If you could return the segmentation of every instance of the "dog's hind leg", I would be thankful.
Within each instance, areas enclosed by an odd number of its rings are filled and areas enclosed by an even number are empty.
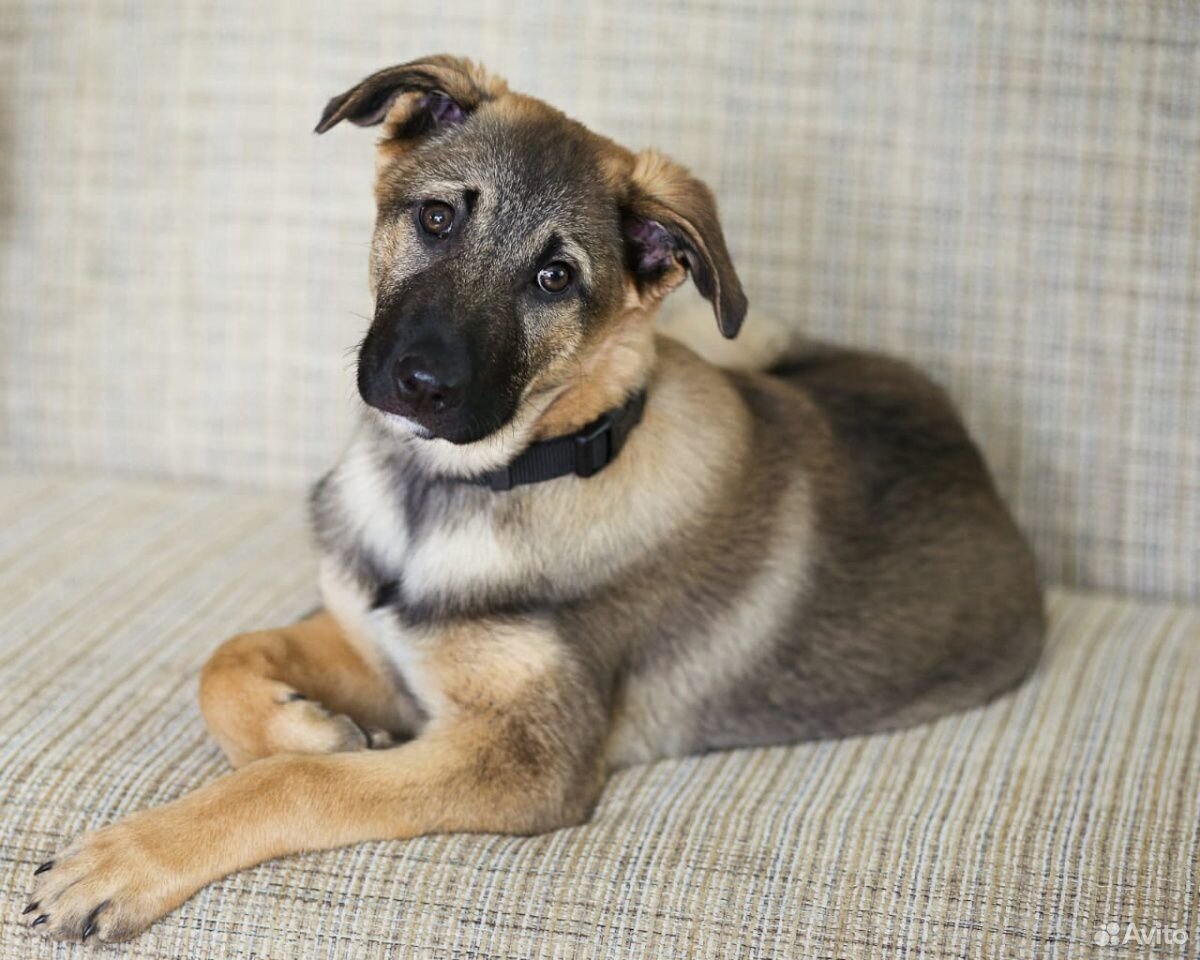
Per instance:
[[[200,706],[211,734],[235,767],[277,753],[326,753],[392,745],[392,732],[412,733],[418,718],[406,692],[381,670],[367,661],[332,616],[324,612],[288,627],[239,635],[221,645],[201,671]]]

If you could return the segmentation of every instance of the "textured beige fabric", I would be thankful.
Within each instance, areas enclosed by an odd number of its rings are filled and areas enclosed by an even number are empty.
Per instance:
[[[270,483],[306,481],[325,467],[345,435],[352,385],[346,356],[371,308],[365,289],[371,134],[346,128],[320,139],[308,133],[327,97],[376,67],[440,49],[469,54],[632,146],[656,145],[691,164],[718,189],[733,249],[755,306],[816,333],[914,356],[960,399],[1053,580],[1166,596],[1200,598],[1200,6],[1190,0],[1012,0],[823,0],[715,3],[646,0],[574,5],[206,0],[136,4],[0,0],[0,225],[4,247],[0,303],[4,457],[15,463],[67,464]]]
[[[447,836],[296,857],[244,872],[204,891],[118,954],[130,958],[584,958],[670,957],[1001,958],[1005,960],[1147,955],[1135,946],[1095,953],[1094,932],[1108,922],[1188,933],[1193,952],[1200,936],[1200,610],[1057,591],[1051,599],[1052,633],[1044,665],[1029,686],[987,708],[893,735],[715,755],[631,769],[612,779],[590,824],[543,837]],[[183,793],[225,769],[217,749],[207,738],[195,702],[196,671],[210,649],[230,632],[293,618],[314,602],[305,536],[294,505],[279,496],[11,475],[0,482],[0,761],[0,958],[100,956],[76,947],[51,948],[17,924],[33,868],[77,832]],[[1154,956],[1195,956],[1174,945]]]

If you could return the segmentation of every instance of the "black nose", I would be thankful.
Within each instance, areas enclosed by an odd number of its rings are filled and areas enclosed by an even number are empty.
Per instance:
[[[415,414],[438,413],[457,407],[463,398],[463,384],[461,378],[452,374],[437,371],[421,356],[410,354],[401,357],[396,363],[394,372],[398,396],[402,405]]]

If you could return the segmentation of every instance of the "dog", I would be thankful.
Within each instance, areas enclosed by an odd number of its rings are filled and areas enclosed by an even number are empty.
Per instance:
[[[313,489],[310,508],[320,562],[321,611],[291,626],[237,636],[219,647],[201,672],[201,711],[234,771],[178,800],[85,835],[39,868],[27,916],[53,938],[110,941],[134,935],[213,880],[273,857],[365,841],[459,830],[529,835],[584,822],[611,769],[706,751],[887,731],[981,704],[1015,686],[1037,663],[1045,623],[1033,557],[946,395],[910,365],[883,357],[784,337],[755,362],[716,367],[654,325],[661,300],[690,276],[727,340],[737,336],[748,307],[708,188],[668,157],[622,148],[467,60],[441,54],[380,71],[330,101],[315,131],[323,134],[343,121],[382,128],[376,159],[377,218],[369,261],[375,312],[357,358],[363,417],[343,458]]]

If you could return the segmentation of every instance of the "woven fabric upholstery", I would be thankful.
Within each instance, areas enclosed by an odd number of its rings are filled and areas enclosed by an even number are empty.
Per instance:
[[[540,837],[440,836],[295,857],[243,872],[205,890],[122,950],[127,958],[471,958],[786,957],[1039,960],[1093,957],[1095,931],[1110,922],[1187,933],[1193,949],[1200,934],[1200,610],[1057,591],[1050,600],[1052,631],[1044,664],[1028,686],[990,706],[908,732],[774,749],[737,751],[628,769],[612,779],[589,825]],[[9,476],[0,481],[0,749],[0,822],[0,957],[98,956],[80,947],[51,947],[16,922],[35,867],[78,832],[182,794],[226,769],[197,712],[195,674],[211,648],[231,632],[293,618],[314,602],[305,536],[295,507],[273,495],[97,480]],[[1175,945],[1154,956],[1185,956]]]
[[[825,336],[910,355],[936,375],[960,401],[1054,581],[1163,596],[1200,598],[1200,7],[1190,0],[1011,0],[823,0],[720,3],[642,0],[580,5],[355,3],[335,12],[315,0],[188,0],[159,4],[0,0],[0,211],[4,458],[16,464],[60,464],[274,484],[308,481],[328,463],[345,437],[353,390],[347,354],[372,310],[363,279],[372,216],[370,134],[345,128],[319,139],[309,133],[326,99],[377,67],[441,49],[468,54],[631,146],[657,146],[690,164],[718,190],[733,251],[756,309]]]

